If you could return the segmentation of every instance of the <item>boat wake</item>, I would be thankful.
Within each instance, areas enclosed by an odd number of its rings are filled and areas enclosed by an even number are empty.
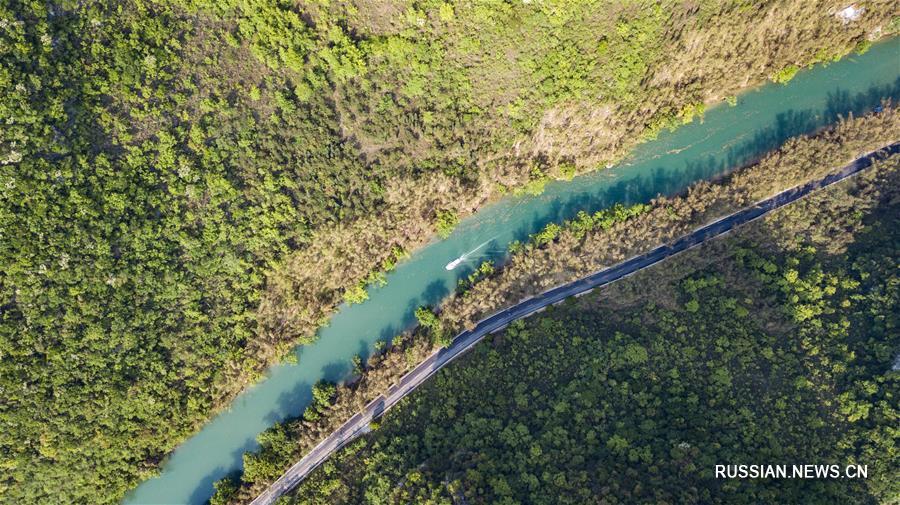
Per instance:
[[[481,244],[475,248],[463,254],[446,265],[445,268],[447,271],[451,271],[468,260],[470,256],[491,242],[495,237],[491,237],[491,238]]]

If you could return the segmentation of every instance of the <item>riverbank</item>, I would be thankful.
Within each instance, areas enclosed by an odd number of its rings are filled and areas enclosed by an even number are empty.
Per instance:
[[[860,119],[852,119],[811,139],[796,139],[752,167],[745,168],[717,183],[701,183],[692,187],[684,197],[653,200],[650,210],[608,227],[584,228],[584,220],[571,222],[555,232],[554,236],[529,242],[514,255],[506,268],[470,287],[464,295],[458,296],[443,304],[441,314],[444,331],[454,333],[502,307],[644,251],[650,246],[664,242],[687,232],[699,225],[783,189],[824,175],[827,170],[884,143],[898,129],[898,113],[889,107],[882,113]],[[297,457],[371,400],[382,394],[408,370],[412,359],[419,361],[429,355],[436,337],[430,330],[419,329],[413,336],[404,335],[387,354],[373,359],[374,367],[350,388],[339,388],[336,401],[325,410],[335,415],[315,422],[295,421],[285,430],[296,440],[280,447]],[[246,501],[254,494],[246,484],[237,501]],[[271,462],[265,451],[258,458]],[[296,442],[300,449],[292,448]]]
[[[0,271],[0,386],[5,391],[0,438],[0,501],[114,503],[167,462],[162,494],[135,492],[150,502],[203,502],[211,480],[239,465],[239,452],[253,446],[252,436],[304,404],[318,375],[334,375],[350,359],[345,347],[330,343],[306,350],[303,377],[289,388],[251,387],[297,344],[311,343],[342,300],[357,301],[375,293],[383,277],[373,272],[391,268],[405,249],[428,242],[439,222],[445,225],[499,193],[525,185],[533,195],[553,179],[600,167],[643,139],[697,117],[711,94],[735,90],[775,77],[780,81],[801,66],[845,56],[894,31],[892,6],[875,3],[850,24],[835,17],[838,0],[728,3],[710,1],[664,4],[507,2],[500,3],[375,1],[174,0],[105,2],[10,2],[0,6],[3,93],[0,97]],[[864,75],[883,75],[875,64]],[[206,447],[210,432],[221,437]]]
[[[370,402],[364,410],[350,419],[307,454],[253,501],[251,505],[272,505],[283,495],[288,493],[335,453],[358,437],[370,432],[372,425],[392,408],[451,362],[469,351],[490,333],[495,333],[534,314],[573,297],[582,296],[654,265],[733,230],[812,193],[856,175],[861,171],[882,162],[895,163],[896,159],[883,161],[900,153],[900,141],[855,160],[850,164],[820,180],[814,180],[802,186],[792,188],[737,212],[717,219],[670,243],[661,246],[609,268],[528,298],[504,310],[479,321],[475,327],[462,333],[446,343],[434,339],[442,348],[431,355],[406,374],[382,396]],[[430,318],[419,323],[431,331],[442,332],[442,323]]]
[[[501,261],[509,244],[541,230],[546,224],[575,218],[579,210],[595,211],[619,204],[646,202],[660,194],[676,194],[697,180],[715,177],[781,144],[787,137],[815,130],[841,114],[870,110],[878,104],[879,97],[900,96],[896,86],[896,66],[892,64],[897,41],[874,46],[868,53],[797,74],[789,85],[767,85],[741,95],[736,106],[718,107],[706,113],[703,121],[684,125],[673,133],[663,131],[658,140],[639,146],[625,162],[609,169],[581,176],[570,182],[549,182],[541,194],[506,198],[461,222],[449,239],[432,243],[417,252],[386,276],[386,285],[371,288],[368,302],[342,307],[320,332],[318,342],[298,349],[294,355],[302,365],[285,364],[271,368],[265,380],[244,392],[221,413],[174,451],[164,466],[162,475],[143,484],[127,500],[134,503],[184,502],[200,504],[211,490],[213,481],[241,467],[241,453],[256,446],[255,436],[276,422],[295,416],[312,400],[310,386],[320,380],[344,381],[351,372],[354,355],[365,357],[413,323],[416,306],[438,304],[480,260]],[[453,271],[445,271],[447,262],[489,240],[480,257]]]
[[[886,503],[896,496],[896,458],[892,433],[898,412],[892,359],[900,339],[895,329],[900,301],[897,284],[900,157],[895,156],[843,182],[831,186],[712,241],[578,299],[572,298],[491,336],[454,364],[445,368],[383,418],[375,431],[357,438],[280,501],[285,504],[450,503],[454,502],[560,504],[653,502],[718,504],[787,503]],[[721,479],[713,472],[717,464],[738,461],[814,461],[866,468],[866,479]]]
[[[638,16],[621,25],[636,34],[651,27],[660,47],[670,47],[676,63],[645,46],[646,55],[634,55],[635,47],[627,51],[639,64],[645,77],[632,76],[627,100],[590,102],[583,96],[553,105],[530,119],[505,118],[509,122],[531,124],[526,133],[507,131],[507,125],[492,124],[493,134],[505,139],[506,149],[492,149],[471,161],[479,167],[476,175],[463,180],[443,173],[431,173],[418,180],[394,180],[386,182],[384,207],[374,216],[367,216],[318,231],[304,249],[286,257],[268,279],[257,316],[260,323],[259,353],[276,360],[289,353],[298,340],[314,334],[345,300],[365,301],[365,290],[377,287],[385,265],[396,265],[396,251],[416,251],[432,241],[443,216],[451,216],[455,223],[511,193],[539,195],[546,184],[615,165],[637,146],[664,132],[702,119],[708,103],[726,107],[726,100],[737,100],[737,95],[772,80],[786,85],[789,79],[775,77],[786,68],[793,68],[792,78],[800,69],[833,62],[871,46],[871,39],[888,35],[887,20],[872,21],[864,38],[843,30],[832,27],[834,6],[797,5],[768,11],[765,19],[745,34],[728,25],[755,12],[729,12],[721,18],[709,17],[710,26],[695,32],[679,26],[679,18],[698,14],[681,13],[665,22],[651,15]],[[800,33],[785,34],[779,27],[803,25],[799,32],[825,30],[842,43],[826,47],[809,44]],[[775,56],[750,55],[744,47],[764,43]],[[704,68],[696,79],[678,68]],[[778,50],[768,46],[784,35],[793,39],[792,43],[778,43]],[[806,25],[809,20],[828,12],[815,29]]]

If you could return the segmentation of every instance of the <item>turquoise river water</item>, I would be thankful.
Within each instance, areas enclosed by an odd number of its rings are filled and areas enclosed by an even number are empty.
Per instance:
[[[209,422],[201,431],[178,447],[164,465],[160,475],[143,483],[124,500],[128,504],[202,504],[213,494],[212,482],[241,467],[241,453],[256,447],[255,436],[274,423],[299,414],[311,400],[311,385],[321,379],[339,381],[349,377],[353,355],[369,355],[376,341],[388,340],[414,322],[413,312],[417,306],[436,303],[453,290],[458,280],[485,259],[502,259],[510,241],[526,238],[549,222],[571,218],[580,210],[593,211],[618,203],[644,202],[658,195],[678,193],[696,181],[716,177],[780,145],[788,137],[810,132],[852,111],[857,114],[876,108],[883,97],[900,100],[900,38],[873,46],[866,54],[846,57],[843,61],[801,72],[787,85],[769,84],[740,95],[737,106],[720,105],[709,110],[704,118],[636,148],[630,157],[619,165],[564,182],[551,182],[539,197],[508,197],[463,221],[448,239],[434,242],[414,254],[389,275],[387,285],[370,290],[370,299],[363,304],[340,307],[314,344],[297,349],[298,363],[274,366],[263,381],[241,394],[228,409]],[[447,263],[483,245],[452,271],[444,270]]]

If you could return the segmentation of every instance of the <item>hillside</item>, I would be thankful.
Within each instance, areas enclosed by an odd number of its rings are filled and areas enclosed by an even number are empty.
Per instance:
[[[358,377],[341,386],[319,383],[313,389],[314,401],[300,416],[283,424],[279,423],[257,437],[262,449],[243,454],[244,471],[239,480],[234,477],[220,481],[214,503],[240,503],[251,499],[341,424],[400,381],[408,370],[447,343],[453,336],[491,314],[545,291],[616,264],[685,235],[701,226],[777,193],[812,180],[817,180],[860,155],[892,142],[900,116],[896,109],[887,105],[880,113],[845,120],[815,135],[793,138],[754,164],[738,169],[722,180],[697,182],[681,195],[656,198],[652,202],[625,207],[620,205],[591,214],[582,213],[569,222],[551,224],[522,243],[512,247],[513,253],[503,266],[486,263],[467,279],[461,280],[456,293],[433,310],[423,306],[415,313],[421,325],[379,346],[380,352],[357,365]],[[861,198],[843,198],[838,191],[831,213],[814,212],[807,216],[831,236],[816,241],[840,247],[858,226],[857,220],[880,198],[892,201],[893,182],[885,183],[879,174],[892,173],[896,155],[881,168],[872,169],[860,178],[867,181]],[[793,204],[778,213],[807,212],[810,205],[822,205],[814,198]],[[781,229],[772,228],[766,231],[789,241],[798,228],[790,223]],[[645,291],[634,296],[635,301],[657,297]],[[655,287],[657,281],[644,277],[644,284]],[[814,225],[806,223],[804,231],[816,233]],[[562,356],[550,357],[553,366],[564,366],[554,361]],[[857,194],[844,183],[844,190]]]
[[[365,300],[365,288],[407,253],[505,191],[538,191],[547,180],[601,167],[641,141],[702,115],[704,104],[723,101],[743,88],[769,79],[784,82],[806,64],[834,60],[897,30],[890,4],[872,4],[858,20],[844,23],[835,13],[845,5],[835,1],[638,3],[613,1],[507,3],[408,1],[155,0],[30,2],[11,0],[0,5],[0,292],[0,469],[0,501],[20,503],[112,503],[154,472],[167,454],[296,344],[307,343],[340,302]]]
[[[733,233],[612,285],[514,324],[443,371],[384,418],[374,433],[357,440],[304,481],[285,504],[374,503],[762,503],[891,503],[898,493],[895,439],[898,387],[895,359],[900,295],[896,269],[900,240],[900,159],[896,155],[876,169],[814,195]],[[715,464],[867,464],[868,479],[715,479]]]

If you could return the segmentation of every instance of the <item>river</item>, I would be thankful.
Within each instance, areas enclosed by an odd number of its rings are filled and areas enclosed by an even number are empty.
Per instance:
[[[353,355],[368,355],[378,340],[389,340],[413,322],[415,307],[435,304],[454,289],[456,283],[482,261],[502,258],[510,241],[524,239],[548,223],[570,218],[580,210],[594,211],[614,204],[644,202],[660,194],[675,194],[698,180],[714,178],[780,145],[786,138],[812,131],[834,121],[839,114],[862,113],[876,107],[884,96],[900,100],[900,37],[874,46],[866,54],[849,56],[838,62],[801,72],[787,85],[768,84],[739,95],[737,106],[719,105],[707,111],[705,118],[670,132],[663,132],[657,140],[638,146],[627,160],[614,167],[575,178],[568,182],[551,182],[540,196],[508,197],[463,221],[447,240],[433,242],[417,252],[387,276],[387,285],[371,289],[368,302],[340,308],[313,344],[295,350],[299,363],[274,366],[263,381],[238,396],[230,407],[174,451],[159,476],[144,482],[124,500],[128,504],[203,504],[213,492],[212,482],[241,467],[242,452],[256,448],[255,435],[274,423],[299,414],[311,400],[311,385],[321,379],[339,381],[350,375]],[[456,258],[481,246],[450,272],[444,267]]]

